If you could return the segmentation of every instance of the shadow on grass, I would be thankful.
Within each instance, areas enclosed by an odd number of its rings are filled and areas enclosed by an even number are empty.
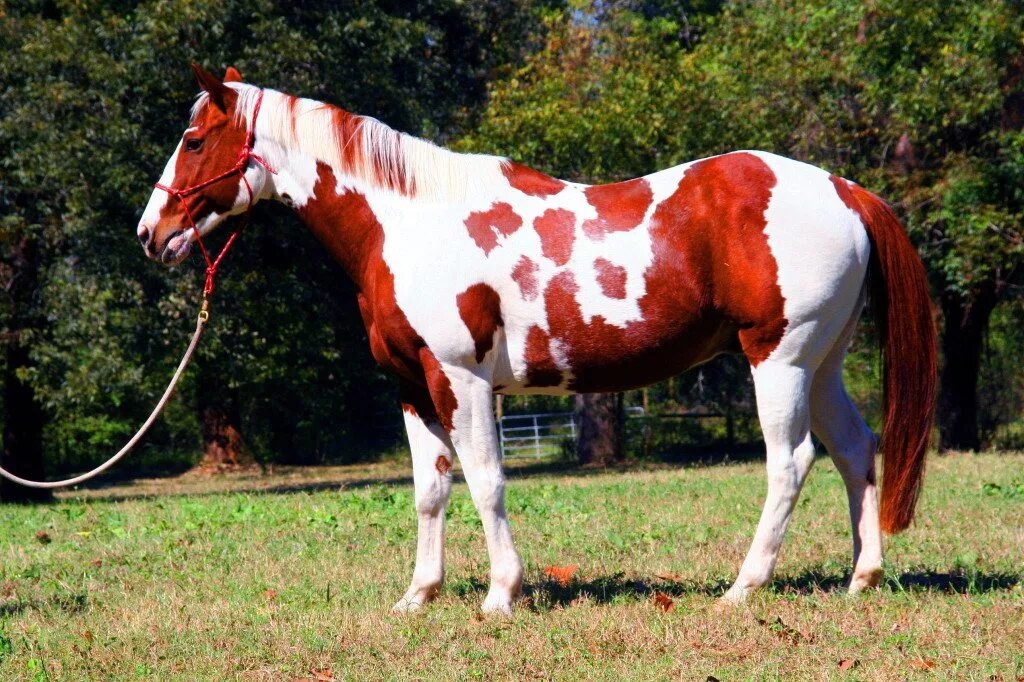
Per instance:
[[[86,595],[82,594],[52,596],[45,599],[16,599],[12,601],[0,604],[0,619],[20,614],[26,611],[33,610],[39,611],[56,610],[71,614],[79,613],[85,610],[88,602]]]
[[[536,609],[567,607],[582,598],[600,604],[628,601],[641,601],[650,599],[659,592],[674,598],[697,595],[717,598],[723,595],[732,583],[728,580],[715,580],[704,582],[668,579],[664,577],[628,577],[622,573],[586,580],[572,579],[565,583],[547,579],[524,585],[524,595]],[[1024,582],[1024,575],[1005,573],[985,573],[957,570],[936,570],[922,569],[887,578],[882,585],[882,591],[891,593],[910,592],[929,592],[952,595],[974,595],[1010,591]],[[796,576],[780,578],[772,582],[768,589],[770,593],[807,595],[816,594],[844,594],[850,577],[818,570],[812,570]],[[479,579],[466,579],[449,587],[460,597],[487,592],[487,583]]]
[[[343,476],[333,479],[304,482],[285,482],[266,486],[266,480],[274,478],[275,474],[268,474],[264,477],[256,476],[241,482],[231,478],[231,474],[224,474],[224,483],[235,485],[220,490],[178,491],[158,494],[150,491],[122,492],[124,488],[146,479],[123,478],[89,483],[81,486],[79,490],[97,493],[89,497],[90,501],[120,502],[148,498],[201,497],[214,495],[240,493],[271,494],[294,494],[356,489],[379,486],[412,486],[411,465],[409,475],[393,476],[373,476],[357,479],[350,479]],[[606,473],[735,465],[746,462],[763,460],[763,453],[743,452],[729,455],[724,454],[683,461],[656,460],[631,462],[623,465],[610,467],[589,467],[565,460],[516,461],[505,463],[506,476],[509,481],[524,480],[536,477],[553,476],[584,478]],[[455,470],[454,482],[465,482],[460,470]],[[66,503],[68,499],[56,499],[41,504]],[[310,472],[315,473],[316,467],[311,465]]]

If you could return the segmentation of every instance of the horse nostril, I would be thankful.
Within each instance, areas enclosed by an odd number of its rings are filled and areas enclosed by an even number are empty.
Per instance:
[[[150,233],[149,229],[145,227],[141,227],[138,232],[138,237],[141,244],[145,247],[148,245],[150,238]]]

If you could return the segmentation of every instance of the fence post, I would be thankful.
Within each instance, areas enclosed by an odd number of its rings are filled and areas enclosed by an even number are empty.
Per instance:
[[[537,421],[537,415],[534,415],[534,457],[541,458],[541,428]]]
[[[504,421],[504,417],[500,416],[497,420],[498,431],[499,439],[499,444],[502,461],[505,457],[505,444]]]

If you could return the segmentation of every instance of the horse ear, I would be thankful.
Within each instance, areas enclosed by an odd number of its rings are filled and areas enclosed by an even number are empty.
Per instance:
[[[234,91],[224,85],[222,81],[215,76],[209,73],[196,63],[192,63],[191,67],[196,77],[200,88],[208,93],[211,101],[215,106],[223,112],[227,111],[229,100],[235,95]]]
[[[226,71],[225,75],[223,79],[224,82],[242,82],[243,78],[239,71],[233,66],[229,66]]]

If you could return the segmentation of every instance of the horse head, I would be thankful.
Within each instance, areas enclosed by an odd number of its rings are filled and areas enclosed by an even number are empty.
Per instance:
[[[252,154],[253,136],[249,133],[254,117],[248,120],[239,107],[240,72],[229,66],[223,80],[192,64],[201,92],[193,109],[190,123],[169,160],[139,222],[137,233],[147,255],[166,264],[178,264],[187,257],[194,242],[200,239],[230,216],[246,211],[257,199],[266,182],[267,169],[260,158]]]

